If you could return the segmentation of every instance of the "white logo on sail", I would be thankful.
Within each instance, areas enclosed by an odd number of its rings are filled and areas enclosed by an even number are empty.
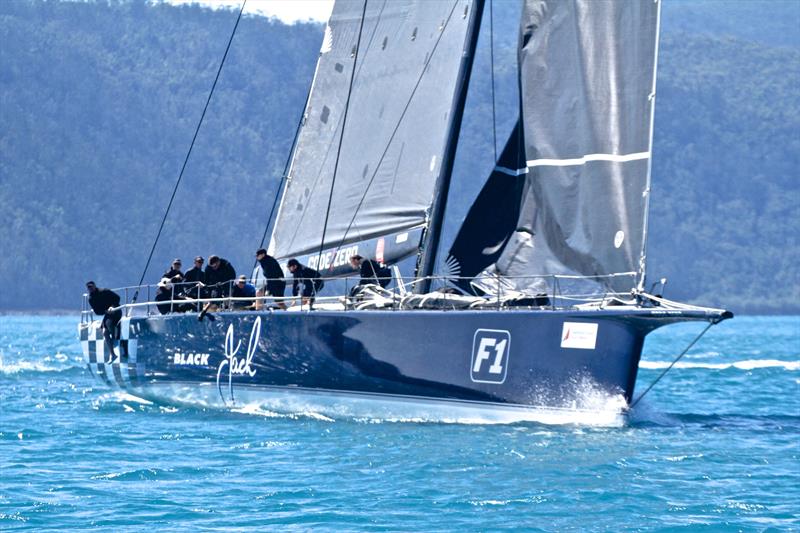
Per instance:
[[[620,230],[616,232],[614,239],[614,244],[615,248],[620,248],[624,240],[625,236],[624,232]]]
[[[331,51],[333,45],[333,41],[332,32],[330,26],[326,25],[323,41],[320,51],[320,55]]]

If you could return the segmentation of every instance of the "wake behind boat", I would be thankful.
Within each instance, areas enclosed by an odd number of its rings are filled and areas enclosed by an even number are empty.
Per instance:
[[[518,119],[499,157],[446,255],[440,251],[441,231],[477,41],[485,7],[483,0],[421,1],[339,0],[327,25],[315,75],[284,181],[268,249],[284,266],[292,258],[319,270],[328,281],[313,305],[280,297],[264,297],[262,310],[235,310],[253,298],[203,297],[196,304],[213,303],[221,308],[201,321],[196,312],[156,314],[157,304],[182,305],[176,298],[155,302],[147,285],[124,289],[113,361],[99,323],[85,304],[79,329],[89,369],[103,382],[152,399],[226,407],[256,403],[275,411],[300,406],[336,416],[399,419],[512,420],[564,421],[563,411],[599,411],[586,397],[610,399],[609,417],[587,417],[589,423],[615,423],[633,400],[637,371],[645,336],[662,325],[692,320],[716,323],[732,316],[730,312],[670,302],[646,290],[646,239],[660,2],[617,2],[524,0],[520,22]],[[350,257],[357,255],[392,267],[393,286],[370,285],[352,296]]]

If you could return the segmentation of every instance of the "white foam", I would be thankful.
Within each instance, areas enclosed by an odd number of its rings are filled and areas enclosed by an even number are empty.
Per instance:
[[[58,372],[69,368],[50,366],[41,362],[21,361],[13,363],[5,363],[0,357],[0,373],[10,375],[28,371],[33,372]]]
[[[146,396],[198,407],[218,408],[242,414],[274,418],[307,418],[328,422],[347,420],[365,423],[410,423],[487,424],[510,424],[524,422],[532,422],[550,425],[567,425],[619,427],[625,424],[627,404],[621,394],[609,394],[592,385],[591,380],[576,380],[569,400],[560,401],[556,406],[533,393],[526,405],[516,405],[377,394],[351,393],[305,389],[279,389],[241,388],[236,391],[236,404],[232,405],[222,400],[217,390],[209,387],[191,388],[174,384],[149,385]]]
[[[773,359],[766,359],[762,360],[746,360],[727,363],[710,363],[688,362],[682,361],[675,364],[673,368],[680,369],[701,369],[724,370],[731,368],[743,370],[750,370],[766,368],[783,368],[790,371],[795,371],[800,370],[800,361],[785,361]],[[646,369],[666,369],[671,363],[667,361],[640,361],[639,367]]]
[[[275,418],[307,418],[327,422],[339,420],[351,420],[362,423],[376,424],[385,423],[432,423],[478,425],[511,424],[522,422],[533,422],[551,425],[581,425],[611,427],[618,427],[624,424],[623,410],[626,405],[623,396],[603,396],[599,394],[577,401],[570,407],[558,407],[504,408],[500,406],[487,407],[479,404],[463,405],[444,402],[420,402],[409,399],[395,402],[376,398],[360,401],[343,395],[335,399],[321,397],[317,395],[298,398],[295,393],[290,397],[272,398],[264,402],[250,403],[232,408],[232,412]]]
[[[95,409],[99,408],[101,404],[112,403],[123,403],[123,406],[126,412],[132,411],[134,409],[124,403],[126,402],[131,403],[135,403],[148,406],[153,405],[153,402],[143,398],[130,394],[126,392],[117,390],[117,391],[108,392],[100,395],[97,399],[92,402]]]

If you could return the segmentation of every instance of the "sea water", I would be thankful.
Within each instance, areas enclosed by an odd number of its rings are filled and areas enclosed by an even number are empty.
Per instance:
[[[565,416],[564,424],[494,424],[337,418],[306,411],[280,414],[253,406],[241,406],[235,411],[215,411],[155,404],[98,385],[85,368],[76,336],[76,317],[0,316],[0,530],[67,531],[90,529],[107,531],[300,530],[364,531],[369,530],[604,530],[637,529],[728,531],[800,530],[800,317],[740,317],[713,327],[639,404],[625,423],[595,428]],[[642,392],[702,329],[703,323],[667,327],[647,337],[636,392]]]

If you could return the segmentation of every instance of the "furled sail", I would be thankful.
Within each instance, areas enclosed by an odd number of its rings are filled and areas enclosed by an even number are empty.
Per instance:
[[[338,0],[326,29],[309,100],[269,247],[270,253],[279,258],[298,257],[332,276],[348,268],[347,257],[355,253],[389,263],[417,252],[427,220],[444,153],[462,53],[466,40],[472,0],[344,0]]]
[[[521,200],[525,177],[524,141],[521,124],[517,122],[492,172],[469,211],[451,247],[445,263],[446,275],[450,282],[468,293],[476,293],[470,281],[485,269],[496,262],[503,252],[511,236],[515,231],[520,214]]]
[[[540,293],[543,281],[529,276],[544,275],[576,275],[593,277],[603,290],[626,291],[634,287],[643,274],[649,180],[659,3],[650,0],[622,1],[602,0],[525,0],[521,23],[519,57],[520,92],[526,163],[517,170],[524,179],[520,197],[507,198],[505,204],[520,204],[518,221],[500,256],[486,271],[502,276],[517,289]]]

